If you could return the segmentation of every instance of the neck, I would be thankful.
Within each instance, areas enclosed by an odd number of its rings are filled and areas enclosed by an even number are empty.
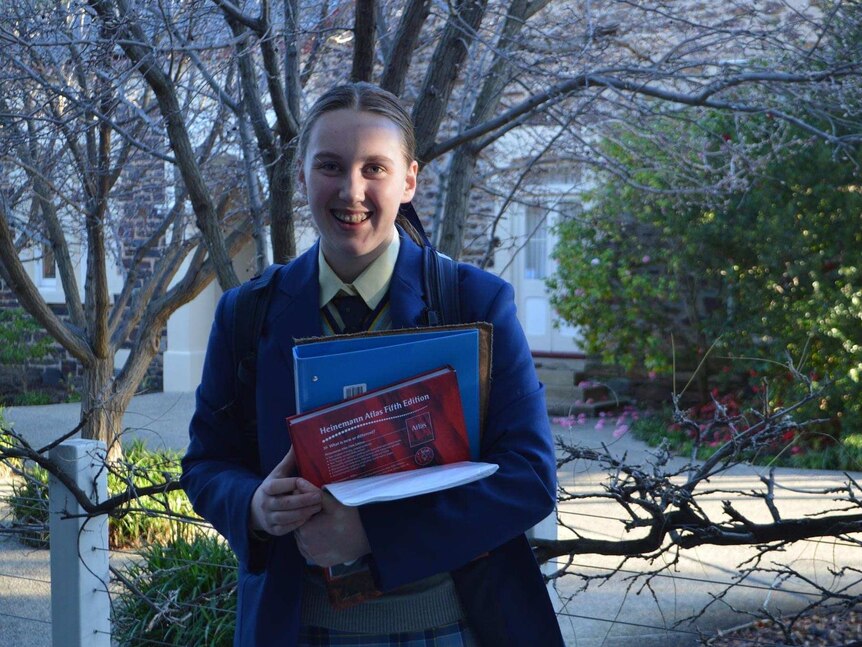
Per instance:
[[[387,250],[392,241],[392,236],[387,241],[367,254],[359,256],[346,257],[337,253],[333,253],[328,251],[325,246],[322,247],[323,255],[330,267],[342,282],[346,284],[352,283],[358,277],[378,258]],[[393,236],[398,234],[393,227]]]

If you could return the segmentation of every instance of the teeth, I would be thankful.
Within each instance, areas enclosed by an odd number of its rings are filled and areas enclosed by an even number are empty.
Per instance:
[[[358,213],[354,213],[337,210],[332,210],[333,216],[340,221],[351,224],[357,224],[362,222],[367,219],[370,215],[368,212]]]

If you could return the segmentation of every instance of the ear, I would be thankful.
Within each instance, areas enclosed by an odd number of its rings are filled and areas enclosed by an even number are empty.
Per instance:
[[[307,192],[304,169],[304,165],[300,161],[299,168],[297,177],[298,179],[299,188],[303,193]]]
[[[418,162],[414,160],[408,166],[405,181],[405,190],[401,202],[403,203],[410,202],[413,198],[416,191],[418,171]]]

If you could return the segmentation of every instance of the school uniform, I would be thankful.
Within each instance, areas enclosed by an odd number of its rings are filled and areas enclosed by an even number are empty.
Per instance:
[[[538,645],[552,647],[563,644],[554,612],[535,561],[523,533],[553,511],[556,493],[554,450],[546,413],[543,388],[536,378],[531,355],[516,315],[511,286],[497,277],[462,263],[458,268],[462,322],[485,321],[494,324],[492,382],[487,420],[481,443],[480,460],[500,465],[493,476],[450,490],[403,500],[362,506],[359,513],[372,551],[369,561],[378,587],[385,593],[450,573],[466,621],[481,644],[490,647]],[[294,339],[323,335],[317,244],[280,271],[260,340],[257,371],[257,398],[260,474],[242,463],[241,435],[222,412],[234,396],[235,367],[228,330],[237,290],[226,291],[218,304],[190,430],[190,445],[183,462],[182,483],[197,511],[225,536],[239,559],[238,611],[235,645],[245,647],[296,646],[302,619],[303,582],[306,566],[292,535],[260,541],[249,532],[249,508],[254,491],[290,449],[284,418],[295,413],[292,353]],[[419,327],[427,304],[421,288],[421,249],[400,231],[399,248],[387,294],[391,328]]]

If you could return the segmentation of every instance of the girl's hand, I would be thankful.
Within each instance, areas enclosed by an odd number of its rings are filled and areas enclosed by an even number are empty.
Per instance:
[[[295,477],[296,467],[293,447],[283,460],[277,465],[256,490],[251,501],[249,523],[252,530],[263,531],[274,536],[280,536],[292,532],[321,510],[321,491],[302,479]],[[304,489],[299,491],[304,483]]]
[[[326,567],[353,561],[371,552],[369,543],[359,515],[358,508],[343,505],[328,493],[303,480],[297,489],[304,494],[319,493],[322,497],[322,509],[293,533],[300,553],[308,560],[319,566]]]

